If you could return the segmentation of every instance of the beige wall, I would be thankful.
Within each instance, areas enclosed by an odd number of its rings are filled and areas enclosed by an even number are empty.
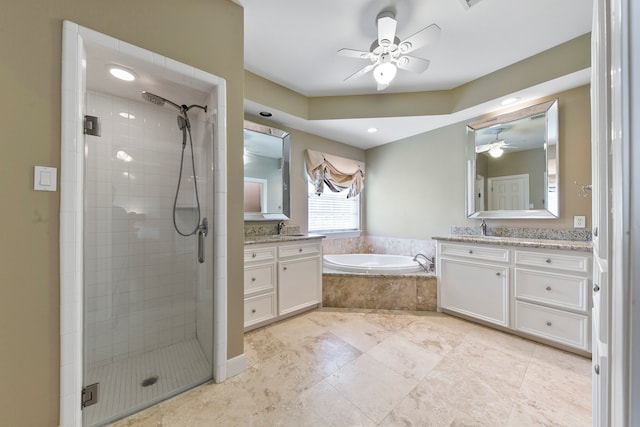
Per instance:
[[[367,174],[366,204],[367,220],[367,234],[371,235],[423,239],[439,235],[449,235],[451,225],[479,225],[479,220],[468,220],[465,216],[465,147],[467,139],[464,123],[457,123],[443,128],[371,149],[366,152]],[[557,97],[559,101],[560,153],[560,218],[548,220],[493,220],[487,221],[490,226],[500,225],[517,227],[572,228],[574,215],[585,215],[590,229],[591,197],[582,198],[574,181],[584,184],[591,182],[590,127],[590,101],[589,86],[584,86],[535,101],[540,102]]]
[[[306,171],[304,165],[304,150],[310,149],[362,161],[365,161],[365,151],[361,149],[338,142],[290,128],[281,124],[265,120],[261,118],[250,116],[245,119],[255,122],[264,124],[290,132],[291,136],[290,169],[291,217],[287,224],[300,226],[301,232],[307,232],[307,182]]]
[[[59,192],[33,192],[33,165],[60,167],[60,103],[62,19],[66,19],[226,78],[228,103],[229,235],[229,356],[242,353],[242,196],[242,134],[243,98],[243,9],[229,0],[187,0],[180,2],[168,0],[105,1],[93,0],[23,0],[18,2],[3,1],[0,28],[0,79],[3,97],[1,110],[0,133],[3,139],[3,153],[0,157],[0,175],[2,202],[2,235],[0,247],[0,343],[0,424],[10,426],[57,426],[59,417],[59,322]]]

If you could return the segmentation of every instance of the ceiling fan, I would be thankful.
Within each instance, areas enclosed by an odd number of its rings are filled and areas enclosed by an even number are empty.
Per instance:
[[[339,50],[338,54],[343,56],[370,60],[371,63],[360,69],[345,79],[345,81],[361,76],[372,70],[379,91],[386,89],[395,76],[398,68],[417,73],[422,73],[429,67],[430,61],[425,59],[409,55],[407,54],[434,41],[438,38],[441,30],[437,25],[433,24],[402,40],[397,37],[396,32],[397,23],[394,12],[384,11],[377,16],[377,26],[378,38],[373,41],[369,51],[365,51],[345,48]]]
[[[476,146],[476,153],[481,153],[488,152],[488,154],[495,158],[500,157],[503,153],[505,148],[511,147],[505,140],[500,140],[499,137],[500,132],[504,130],[503,128],[497,130],[496,135],[496,140],[486,144],[482,145]]]

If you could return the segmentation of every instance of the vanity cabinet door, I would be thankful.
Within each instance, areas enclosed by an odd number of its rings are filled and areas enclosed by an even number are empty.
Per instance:
[[[509,303],[508,287],[509,281],[509,267],[495,265],[474,263],[460,260],[442,258],[440,265],[441,270],[440,277],[442,282],[439,288],[441,295],[440,302],[443,309],[451,310],[489,322],[508,327],[509,319],[508,311]]]
[[[314,257],[294,258],[279,262],[278,300],[279,314],[281,315],[296,311],[307,307],[319,304],[321,301],[321,278],[322,272],[321,257],[315,255]]]

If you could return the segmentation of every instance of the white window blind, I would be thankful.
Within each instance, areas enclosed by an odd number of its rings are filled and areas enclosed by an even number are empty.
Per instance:
[[[322,195],[317,195],[313,184],[309,180],[308,185],[308,228],[310,232],[337,232],[356,231],[360,230],[360,194],[355,197],[347,198],[350,189],[346,189],[339,193],[333,192],[326,187]]]

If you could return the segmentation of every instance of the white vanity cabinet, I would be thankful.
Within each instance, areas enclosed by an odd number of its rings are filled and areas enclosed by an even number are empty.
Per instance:
[[[508,266],[509,254],[508,250],[502,249],[487,248],[471,245],[463,245],[444,243],[440,244],[440,281],[447,284],[439,287],[438,296],[441,307],[506,327],[509,323],[509,270]]]
[[[245,328],[268,320],[273,319],[277,316],[276,301],[277,271],[277,246],[251,246],[244,249],[244,324]]]
[[[261,244],[245,245],[244,256],[244,325],[246,331],[305,310],[319,306],[322,296],[322,248],[320,239],[308,239],[288,242],[272,242]]]
[[[295,312],[305,308],[317,306],[322,300],[322,269],[321,246],[320,242],[281,245],[279,249],[278,282],[278,292],[279,314],[284,315]]]
[[[439,308],[444,311],[497,325],[525,336],[584,352],[590,352],[591,309],[590,274],[591,255],[586,252],[528,247],[438,240],[438,294]]]
[[[513,329],[586,351],[590,351],[591,320],[590,315],[591,303],[589,283],[591,256],[547,250],[526,250],[514,249],[514,271],[514,306]]]

